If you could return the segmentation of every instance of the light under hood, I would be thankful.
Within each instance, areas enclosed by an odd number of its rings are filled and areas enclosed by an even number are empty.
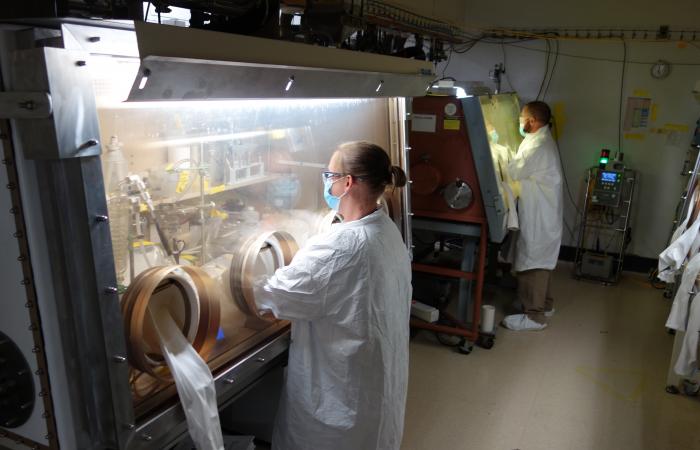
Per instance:
[[[249,98],[339,98],[406,97],[423,96],[434,77],[433,65],[429,62],[259,38],[170,26],[135,23],[141,64],[127,101],[215,100]]]

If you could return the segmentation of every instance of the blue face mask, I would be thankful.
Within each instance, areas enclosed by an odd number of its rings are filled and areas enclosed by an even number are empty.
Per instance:
[[[344,178],[341,178],[334,181],[330,179],[324,179],[324,198],[329,208],[333,210],[338,211],[340,200],[345,194],[344,194],[339,197],[331,194],[331,189],[334,183],[339,181]]]
[[[519,128],[519,133],[520,133],[522,137],[526,137],[527,135],[526,131],[524,129],[524,124],[522,123],[520,123]]]
[[[489,133],[489,136],[492,143],[497,143],[499,139],[499,135],[496,130],[494,130]]]

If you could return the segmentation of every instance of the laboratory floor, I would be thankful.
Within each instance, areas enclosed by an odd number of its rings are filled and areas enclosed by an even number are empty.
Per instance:
[[[402,450],[464,449],[487,450],[581,450],[681,450],[700,449],[700,398],[666,394],[664,389],[673,340],[663,327],[672,301],[662,298],[661,291],[651,288],[643,274],[625,274],[619,285],[609,287],[570,278],[571,266],[561,262],[553,278],[556,313],[546,330],[539,332],[513,332],[499,327],[495,346],[490,350],[477,348],[469,355],[458,354],[453,349],[440,345],[432,334],[422,330],[412,341],[410,347],[410,378]],[[497,321],[502,318],[504,309],[515,299],[515,290],[488,287],[484,296],[485,302],[497,305]]]

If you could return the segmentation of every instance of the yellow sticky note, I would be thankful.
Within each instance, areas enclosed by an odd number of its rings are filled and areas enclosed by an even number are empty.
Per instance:
[[[210,217],[215,218],[227,219],[228,218],[228,214],[224,211],[213,208],[210,213]]]
[[[683,124],[665,124],[664,127],[668,130],[672,131],[685,132],[689,131],[689,127],[687,125]]]
[[[657,117],[658,109],[658,105],[656,104],[652,104],[651,109],[650,116],[650,120],[653,122],[655,122]]]
[[[567,119],[565,112],[565,106],[563,102],[557,102],[553,104],[553,114],[556,125],[552,130],[554,136],[556,139],[560,139],[566,126]]]
[[[633,91],[633,95],[634,97],[638,97],[649,98],[650,96],[649,91],[642,89],[636,89]]]
[[[178,182],[176,188],[176,192],[178,193],[182,193],[187,189],[189,185],[190,175],[189,171],[186,170],[179,173]]]
[[[630,140],[643,140],[645,139],[645,135],[641,133],[625,133],[624,138]]]
[[[455,119],[445,119],[443,122],[443,128],[446,130],[459,130],[460,128],[460,121]]]
[[[215,186],[208,190],[209,195],[210,194],[215,194],[224,191],[226,188],[225,184],[221,184],[216,186]]]

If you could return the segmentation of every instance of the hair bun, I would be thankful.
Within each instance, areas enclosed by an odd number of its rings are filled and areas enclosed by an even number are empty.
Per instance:
[[[397,187],[401,187],[405,186],[407,182],[407,178],[405,173],[400,167],[396,166],[391,166],[390,169],[393,181],[392,182],[393,186]]]

